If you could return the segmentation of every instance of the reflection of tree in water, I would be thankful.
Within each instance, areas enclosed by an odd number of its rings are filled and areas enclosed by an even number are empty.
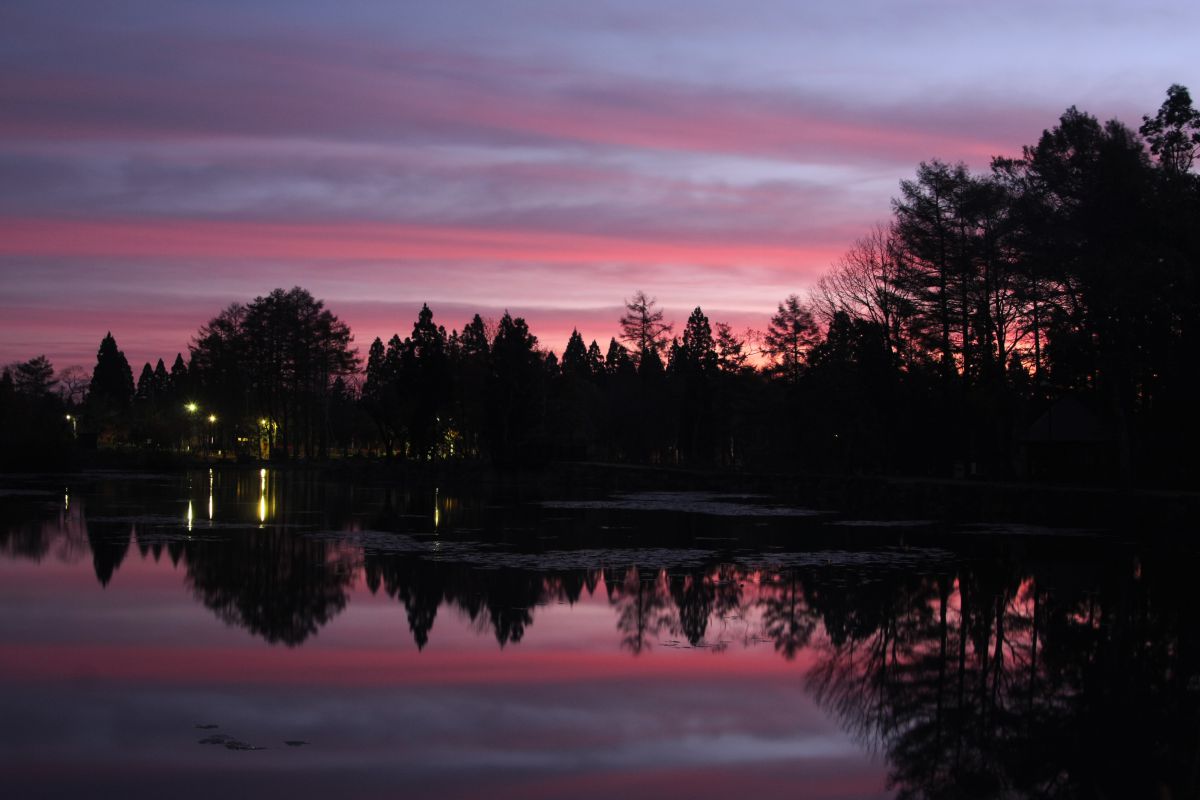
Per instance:
[[[1188,585],[1181,575],[1164,576],[1154,587],[1124,562],[1090,586],[1044,569],[1030,577],[1004,563],[971,566],[958,572],[919,578],[891,577],[869,586],[842,585],[843,600],[813,603],[831,633],[807,679],[816,699],[858,733],[883,747],[891,766],[890,783],[900,797],[956,797],[1197,796],[1197,702],[1187,689],[1188,677],[1197,674],[1200,639],[1196,630],[1196,601],[1178,588]],[[819,589],[829,575],[804,575],[809,597],[831,599],[837,594]],[[853,625],[844,618],[847,604],[866,610]]]
[[[793,660],[799,651],[807,647],[815,629],[818,620],[805,601],[798,574],[790,569],[775,586],[778,592],[764,593],[760,600],[764,635],[773,642],[775,649],[789,661]]]
[[[93,523],[87,525],[87,537],[92,553],[94,570],[97,578],[102,586],[107,586],[129,552],[133,536],[132,526],[127,523]]]
[[[607,582],[610,588],[610,600],[618,609],[618,629],[623,635],[620,646],[637,655],[649,646],[648,638],[657,636],[661,630],[673,627],[670,606],[670,593],[665,572],[660,570],[640,569],[635,566],[626,570],[622,579],[618,580],[614,574],[613,579]]]
[[[418,558],[404,555],[386,556],[367,554],[364,560],[364,571],[368,588],[374,595],[382,587],[388,596],[403,603],[406,609],[409,628],[419,649],[423,649],[428,641],[431,630],[444,595],[444,564],[425,562]]]
[[[670,580],[671,596],[677,608],[679,632],[694,646],[704,642],[716,592],[711,577],[697,571],[674,576]]]
[[[294,646],[302,643],[344,609],[353,572],[348,556],[339,553],[328,543],[307,537],[290,535],[280,530],[262,530],[221,541],[193,541],[186,544],[187,581],[197,598],[228,624],[243,627],[270,642]]]
[[[484,595],[487,612],[487,619],[500,645],[520,642],[527,627],[533,623],[532,608],[542,602],[547,588],[542,575],[521,570],[496,570],[492,580],[487,581]]]
[[[440,606],[444,604],[457,608],[481,629],[491,631],[501,647],[522,641],[526,630],[533,622],[533,608],[557,601],[574,603],[578,600],[584,587],[597,585],[585,569],[548,574],[518,569],[490,569],[459,563],[427,560],[411,554],[367,554],[364,558],[365,583],[373,594],[382,588],[385,593],[405,606],[410,631],[419,650],[426,646]]]
[[[547,573],[518,569],[492,569],[458,563],[427,560],[411,554],[366,554],[363,566],[368,587],[374,594],[380,590],[405,605],[410,630],[419,649],[424,647],[441,604],[457,608],[482,629],[492,632],[500,646],[521,641],[527,628],[533,623],[533,608],[555,602],[576,603],[586,590],[590,596],[603,585],[618,613],[617,629],[623,634],[622,647],[636,654],[646,649],[651,641],[665,631],[684,636],[694,645],[703,642],[711,619],[740,609],[741,588],[735,571],[727,566],[719,571],[685,571],[669,577],[665,570],[630,567],[623,570],[575,569]]]
[[[672,575],[670,581],[670,593],[678,614],[676,625],[672,627],[672,632],[682,635],[692,646],[709,645],[723,648],[725,643],[709,641],[714,637],[709,635],[711,623],[742,615],[742,577],[739,569],[731,565],[687,570]]]
[[[48,516],[42,503],[16,501],[0,502],[0,556],[38,561],[51,557],[62,562],[73,563],[91,554],[80,499],[71,504],[69,495],[64,494],[64,503],[53,516]]]
[[[603,587],[616,613],[622,648],[639,655],[663,634],[680,635],[694,645],[711,644],[719,619],[739,618],[770,641],[782,658],[795,660],[806,647],[816,656],[806,680],[817,700],[852,731],[887,754],[890,785],[901,798],[1132,796],[1197,796],[1197,696],[1188,681],[1200,672],[1200,630],[1196,629],[1198,600],[1188,595],[1185,569],[1167,560],[1134,564],[1128,559],[1102,570],[1035,568],[1003,560],[913,571],[908,569],[819,567],[748,573],[736,567],[535,571],[426,560],[414,554],[365,555],[366,585],[403,603],[415,643],[424,648],[442,603],[457,609],[503,645],[522,641],[537,605],[574,601]]]

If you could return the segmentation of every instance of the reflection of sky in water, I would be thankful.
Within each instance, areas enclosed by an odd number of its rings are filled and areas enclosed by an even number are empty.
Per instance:
[[[0,727],[0,768],[19,797],[40,788],[88,797],[101,785],[110,794],[184,797],[271,790],[281,780],[295,796],[335,794],[349,785],[414,796],[581,797],[661,795],[666,787],[700,797],[807,782],[817,797],[882,793],[884,769],[816,706],[803,687],[804,658],[789,662],[746,633],[751,622],[713,618],[708,639],[738,645],[723,653],[688,646],[678,631],[653,631],[637,658],[623,648],[616,601],[625,587],[608,587],[603,574],[571,603],[552,591],[525,612],[505,608],[503,596],[472,620],[465,600],[439,608],[423,651],[417,648],[404,607],[382,587],[370,590],[362,549],[288,530],[321,525],[303,520],[313,499],[288,502],[293,486],[266,469],[244,476],[209,472],[181,485],[161,476],[98,493],[67,488],[56,511],[35,514],[0,549],[0,606],[21,612],[0,616],[0,677],[6,724]],[[272,611],[270,595],[320,593],[314,575],[344,574],[339,595],[312,609],[320,624],[269,645],[271,630],[240,627],[255,612],[234,598],[264,568],[267,591],[248,602]],[[396,512],[417,536],[463,522],[460,501],[438,490]],[[196,743],[208,733],[201,723],[268,750],[242,753]],[[503,648],[487,626],[489,612],[520,626]],[[452,555],[468,545],[439,538],[420,540],[429,553]],[[373,528],[371,521],[351,519],[344,529]],[[285,739],[312,742],[301,748],[287,747]],[[624,567],[606,580],[626,580]],[[244,563],[223,562],[231,552]]]
[[[428,489],[322,484],[291,470],[254,470],[168,475],[93,476],[43,486],[36,480],[0,487],[0,760],[6,795],[183,797],[371,794],[413,797],[725,797],[742,791],[763,797],[883,797],[887,786],[953,788],[963,777],[1016,782],[1020,797],[1053,780],[1070,789],[1104,783],[1125,797],[1194,773],[1200,603],[1186,588],[1196,554],[1147,551],[1081,531],[871,522],[849,515],[798,513],[760,497],[660,492],[546,505]],[[199,743],[199,723],[267,750],[242,753]],[[1124,762],[1149,764],[1144,785],[1109,771]],[[1105,749],[1121,740],[1122,759]]]
[[[5,605],[29,610],[0,622],[0,678],[5,684],[6,721],[0,732],[0,763],[15,786],[36,785],[54,765],[69,765],[51,783],[86,794],[101,773],[106,786],[140,795],[202,796],[228,781],[251,787],[271,773],[288,780],[289,791],[327,792],[335,776],[353,770],[352,785],[403,781],[406,796],[477,795],[534,796],[545,781],[581,780],[574,796],[604,796],[616,786],[652,788],[664,779],[695,796],[716,796],[716,788],[812,778],[827,782],[831,797],[845,784],[880,790],[883,772],[803,692],[803,663],[783,661],[767,645],[722,653],[661,647],[635,658],[620,650],[612,609],[601,589],[574,605],[544,605],[521,643],[502,649],[461,614],[441,613],[430,646],[418,653],[395,601],[357,585],[344,612],[301,648],[273,647],[215,620],[182,586],[181,566],[131,558],[108,588],[100,592],[87,562],[41,568],[29,562],[0,561]],[[245,754],[196,745],[204,722],[269,751]],[[313,742],[302,750],[287,748],[284,739]],[[291,782],[298,772],[313,779],[296,788]]]

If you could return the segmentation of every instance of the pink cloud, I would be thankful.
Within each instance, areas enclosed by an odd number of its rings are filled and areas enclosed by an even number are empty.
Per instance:
[[[144,60],[167,59],[184,66],[166,80],[143,63],[129,64],[120,53],[102,52],[96,58],[120,66],[120,78],[60,70],[17,76],[0,83],[0,101],[19,111],[0,119],[0,135],[9,138],[200,138],[235,135],[348,139],[503,142],[566,142],[624,148],[722,153],[815,161],[878,160],[907,164],[936,155],[982,163],[992,154],[1013,151],[1048,119],[1047,109],[1015,110],[983,104],[967,113],[949,98],[918,104],[853,108],[830,96],[796,90],[695,86],[663,80],[602,77],[559,64],[554,68],[507,59],[406,49],[364,51],[364,43],[299,38],[233,41],[158,35],[153,42],[135,40]]]
[[[576,264],[611,262],[711,265],[753,264],[782,267],[813,261],[827,262],[840,248],[800,252],[796,246],[779,243],[728,243],[705,240],[668,242],[620,237],[543,231],[357,222],[325,223],[285,223],[166,219],[158,220],[85,220],[0,218],[0,257],[194,258],[384,260],[482,260],[496,263],[537,261]]]

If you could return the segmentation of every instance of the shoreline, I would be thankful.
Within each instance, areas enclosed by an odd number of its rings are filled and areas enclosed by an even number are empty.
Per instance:
[[[829,508],[877,519],[935,519],[949,521],[1032,523],[1070,527],[1133,528],[1135,532],[1167,527],[1171,533],[1187,534],[1200,518],[1200,492],[1159,487],[992,481],[904,475],[841,475],[695,468],[599,462],[553,462],[540,466],[504,467],[481,461],[422,463],[351,457],[316,460],[238,462],[170,452],[105,450],[77,454],[73,464],[60,466],[71,473],[98,470],[278,469],[319,473],[323,478],[372,484],[399,481],[409,484],[486,485],[505,490],[560,496],[665,491],[765,494],[789,503],[815,508]]]

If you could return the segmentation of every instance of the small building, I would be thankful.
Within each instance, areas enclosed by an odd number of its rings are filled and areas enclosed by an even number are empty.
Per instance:
[[[1024,477],[1028,479],[1073,482],[1090,482],[1116,477],[1118,473],[1116,438],[1111,428],[1088,404],[1074,396],[1066,396],[1052,403],[1027,429],[1020,439]]]

